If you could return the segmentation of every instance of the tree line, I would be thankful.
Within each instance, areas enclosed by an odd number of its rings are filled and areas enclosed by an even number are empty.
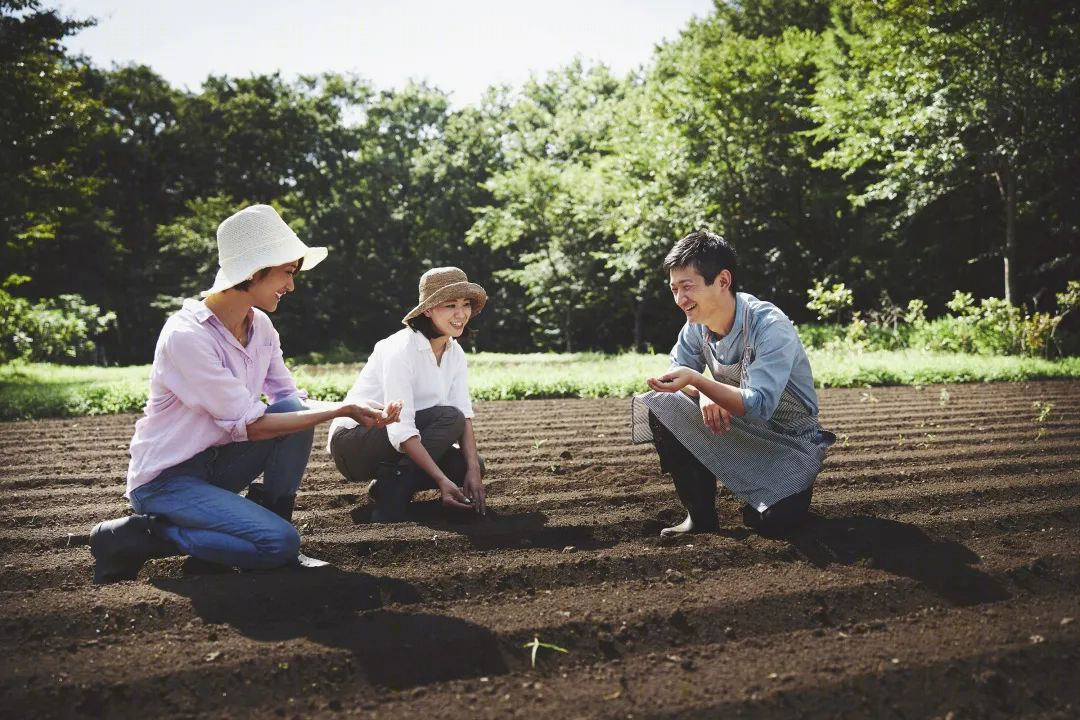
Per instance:
[[[176,89],[146,66],[101,68],[66,51],[62,43],[94,20],[67,17],[37,0],[0,0],[0,219],[6,298],[38,302],[71,295],[115,316],[96,357],[113,363],[146,362],[166,314],[213,281],[216,223],[253,201],[274,204],[306,243],[330,247],[331,259],[309,275],[275,317],[290,355],[340,348],[361,353],[396,328],[416,297],[419,274],[432,265],[456,264],[487,288],[492,299],[478,323],[477,348],[501,351],[667,349],[681,320],[657,267],[673,241],[700,226],[725,234],[740,252],[739,287],[778,304],[797,322],[812,320],[806,292],[818,282],[846,284],[858,310],[921,299],[933,315],[958,290],[1044,311],[1080,270],[1078,5],[1050,0],[749,0],[718,3],[710,17],[691,21],[676,39],[657,47],[648,64],[625,77],[578,61],[517,88],[493,87],[478,105],[453,109],[444,91],[419,83],[385,92],[352,75],[208,77],[197,92]]]

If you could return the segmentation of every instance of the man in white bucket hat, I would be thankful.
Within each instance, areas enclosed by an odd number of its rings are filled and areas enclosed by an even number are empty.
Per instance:
[[[270,568],[297,563],[308,566],[326,565],[299,554],[300,537],[290,522],[296,493],[310,454],[315,425],[336,418],[347,418],[368,428],[396,422],[401,403],[381,405],[358,402],[327,404],[312,410],[284,364],[279,337],[268,316],[294,287],[295,273],[313,268],[327,256],[326,247],[307,247],[269,205],[253,205],[222,221],[217,232],[219,267],[214,284],[202,294],[204,300],[190,299],[166,322],[156,345],[145,414],[137,423],[131,445],[126,494],[136,514],[96,525],[89,536],[97,583],[135,578],[145,559],[180,553],[221,565],[247,569]],[[238,494],[248,487],[247,498]]]

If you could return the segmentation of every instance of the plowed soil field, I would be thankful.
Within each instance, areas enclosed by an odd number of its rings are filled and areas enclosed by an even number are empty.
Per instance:
[[[429,494],[418,504],[415,522],[372,526],[363,488],[342,482],[322,447],[326,429],[319,430],[295,517],[307,553],[334,562],[333,569],[209,573],[178,557],[151,561],[135,582],[93,586],[87,534],[95,521],[127,512],[121,494],[134,415],[0,424],[0,717],[259,717],[573,718],[577,717],[1072,718],[1080,716],[1080,607],[1080,382],[1039,382],[821,391],[822,422],[840,437],[818,481],[810,521],[786,540],[767,540],[740,527],[736,499],[720,495],[721,531],[661,544],[658,529],[681,518],[674,492],[649,446],[629,444],[628,399],[477,403],[476,429],[488,470],[491,517],[469,522],[446,514]],[[1042,421],[1034,401],[1053,405]]]

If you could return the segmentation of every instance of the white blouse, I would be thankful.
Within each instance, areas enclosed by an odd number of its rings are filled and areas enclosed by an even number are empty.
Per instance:
[[[449,338],[440,363],[437,363],[429,341],[421,332],[407,327],[378,342],[345,398],[345,402],[376,402],[383,405],[400,399],[403,403],[399,422],[387,425],[388,439],[395,449],[401,452],[401,442],[420,434],[415,425],[415,412],[435,406],[450,405],[460,410],[467,419],[474,416],[467,384],[467,361],[465,352],[453,338]],[[354,427],[359,423],[349,418],[336,418],[330,426],[327,447],[329,452],[329,440],[340,430]]]

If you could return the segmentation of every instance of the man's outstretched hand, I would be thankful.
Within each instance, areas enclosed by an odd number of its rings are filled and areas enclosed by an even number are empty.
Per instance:
[[[647,385],[653,390],[659,392],[676,392],[692,384],[702,377],[701,374],[689,368],[681,367],[670,370],[659,377],[646,379]]]

